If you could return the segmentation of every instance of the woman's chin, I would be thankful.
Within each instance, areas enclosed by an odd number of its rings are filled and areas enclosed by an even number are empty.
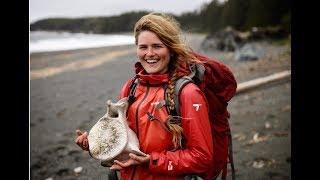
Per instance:
[[[147,70],[145,71],[149,74],[157,74],[159,72],[155,70]]]
[[[167,68],[162,68],[161,64],[159,67],[159,64],[153,64],[155,65],[150,65],[144,66],[145,71],[149,74],[162,74],[166,72],[167,70]]]
[[[148,65],[144,67],[144,68],[148,74],[154,74],[158,72],[159,72],[159,68],[158,68],[153,65],[151,66],[152,65]]]

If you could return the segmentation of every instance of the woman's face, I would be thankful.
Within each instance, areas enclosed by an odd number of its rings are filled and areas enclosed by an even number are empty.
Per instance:
[[[170,59],[170,52],[168,48],[163,44],[156,34],[150,31],[143,31],[139,34],[137,44],[137,55],[143,67],[149,75],[150,74],[162,74],[167,72]]]

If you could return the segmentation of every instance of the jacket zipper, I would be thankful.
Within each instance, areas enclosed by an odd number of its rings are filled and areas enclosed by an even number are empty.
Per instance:
[[[138,115],[139,109],[144,100],[147,98],[149,91],[150,88],[147,84],[147,89],[145,94],[143,98],[139,103],[137,107],[135,116],[136,124],[136,130],[137,138],[140,139],[139,136],[139,132],[138,119]],[[136,165],[133,170],[132,176],[133,177],[129,178],[133,180],[134,178],[134,177],[136,170]]]
[[[141,101],[139,103],[136,110],[135,119],[136,123],[136,127],[137,133],[136,131],[137,135],[137,136],[139,140],[139,130],[138,119],[138,115],[139,109],[144,100],[147,98],[149,92],[149,88],[151,87],[147,86],[147,89],[145,95]]]

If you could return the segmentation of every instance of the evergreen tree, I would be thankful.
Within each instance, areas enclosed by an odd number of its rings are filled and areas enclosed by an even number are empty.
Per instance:
[[[242,30],[244,29],[244,25],[246,21],[247,17],[247,12],[249,5],[249,0],[228,0],[224,7],[222,15],[222,19],[223,25],[224,27],[229,26],[233,27],[233,28],[238,30]]]
[[[230,26],[241,31],[248,30],[255,26],[259,27],[280,26],[286,29],[290,32],[291,15],[290,6],[290,0],[229,0],[219,4],[218,0],[212,0],[211,2],[203,4],[203,6],[198,10],[184,13],[179,16],[174,16],[180,23],[183,30],[195,32],[203,32],[214,33],[228,26]],[[75,18],[76,19],[62,18],[55,18],[40,20],[30,25],[30,30],[47,30],[79,32],[102,33],[127,32],[131,32],[136,21],[141,17],[150,12],[144,11],[138,12],[128,12],[117,16],[105,17]]]
[[[207,32],[213,33],[223,28],[223,26],[222,17],[221,19],[224,4],[219,3],[218,0],[212,0],[209,4],[202,9],[202,14],[201,12],[202,19],[201,17],[204,30],[209,31]]]
[[[245,24],[246,29],[247,29],[254,26],[261,27],[272,26],[281,24],[284,16],[287,15],[290,11],[290,4],[289,0],[248,0],[250,3],[248,10],[248,16],[246,21]]]

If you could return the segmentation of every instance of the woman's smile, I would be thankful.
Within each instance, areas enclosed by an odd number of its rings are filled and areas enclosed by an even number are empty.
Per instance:
[[[146,62],[151,65],[156,63],[161,59],[159,58],[152,58],[150,59],[145,59]]]

